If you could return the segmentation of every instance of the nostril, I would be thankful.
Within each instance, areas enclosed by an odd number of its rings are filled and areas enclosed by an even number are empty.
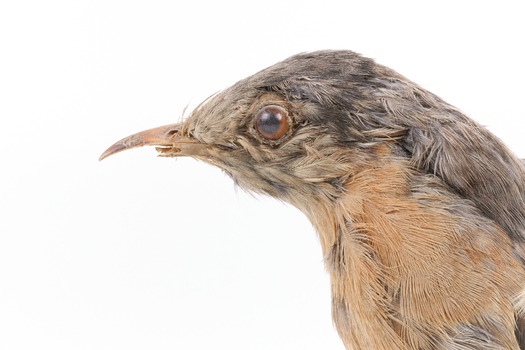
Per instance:
[[[167,138],[168,137],[172,137],[176,135],[176,133],[177,135],[179,131],[176,129],[172,130],[171,130],[166,133]]]

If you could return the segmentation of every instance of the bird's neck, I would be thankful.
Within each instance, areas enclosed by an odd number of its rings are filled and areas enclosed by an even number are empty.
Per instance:
[[[384,216],[382,206],[385,201],[396,201],[405,196],[406,188],[405,179],[407,174],[402,166],[392,165],[388,167],[376,168],[361,172],[354,176],[345,184],[346,192],[335,201],[326,199],[313,203],[304,211],[310,219],[319,235],[326,267],[330,274],[332,295],[332,315],[339,334],[348,349],[404,349],[403,345],[392,327],[387,308],[381,308],[382,301],[391,298],[385,289],[383,266],[377,256],[378,252],[376,243],[385,237],[377,237],[383,233],[386,236],[391,224]]]
[[[472,211],[468,220],[452,213],[458,199],[443,186],[440,191],[438,180],[414,174],[406,162],[394,160],[358,173],[345,183],[345,192],[336,200],[320,200],[303,208],[319,234],[325,261],[331,280],[333,320],[347,349],[431,349],[435,341],[458,325],[476,322],[487,312],[487,305],[494,305],[496,299],[500,314],[506,315],[496,327],[513,330],[514,320],[511,302],[521,287],[524,276],[516,276],[515,271],[523,271],[512,258],[512,244],[503,231],[495,224]],[[507,296],[489,289],[500,282],[487,271],[487,260],[505,261],[499,276],[506,280]],[[477,284],[488,286],[482,298],[470,286]],[[485,261],[475,259],[465,266],[463,258],[473,254],[484,257]],[[460,310],[451,316],[451,309]],[[446,271],[451,265],[455,271]]]

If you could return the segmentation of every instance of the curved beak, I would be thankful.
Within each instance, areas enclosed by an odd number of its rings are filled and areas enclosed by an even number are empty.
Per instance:
[[[145,146],[161,146],[156,150],[166,153],[170,151],[178,152],[180,144],[191,142],[188,138],[180,136],[181,123],[176,123],[147,130],[134,134],[122,139],[111,146],[100,156],[99,160],[102,160],[107,157],[116,153],[129,149]]]

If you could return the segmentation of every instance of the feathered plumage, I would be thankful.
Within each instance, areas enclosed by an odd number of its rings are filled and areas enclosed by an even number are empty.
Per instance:
[[[163,156],[192,156],[222,168],[241,188],[275,197],[293,204],[306,214],[319,234],[326,266],[331,278],[334,323],[347,349],[525,349],[525,269],[525,166],[496,137],[452,106],[393,71],[351,51],[320,51],[296,55],[243,80],[215,95],[191,113],[186,121],[134,135],[112,146],[102,157],[127,148],[150,144],[160,145]],[[275,128],[278,137],[266,137]]]

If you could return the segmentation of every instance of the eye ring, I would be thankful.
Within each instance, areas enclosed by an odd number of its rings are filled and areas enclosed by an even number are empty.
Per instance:
[[[282,137],[287,131],[289,127],[288,113],[283,107],[276,105],[267,105],[260,109],[257,113],[255,117],[255,127],[257,131],[260,135],[266,139],[271,140],[276,140]]]

